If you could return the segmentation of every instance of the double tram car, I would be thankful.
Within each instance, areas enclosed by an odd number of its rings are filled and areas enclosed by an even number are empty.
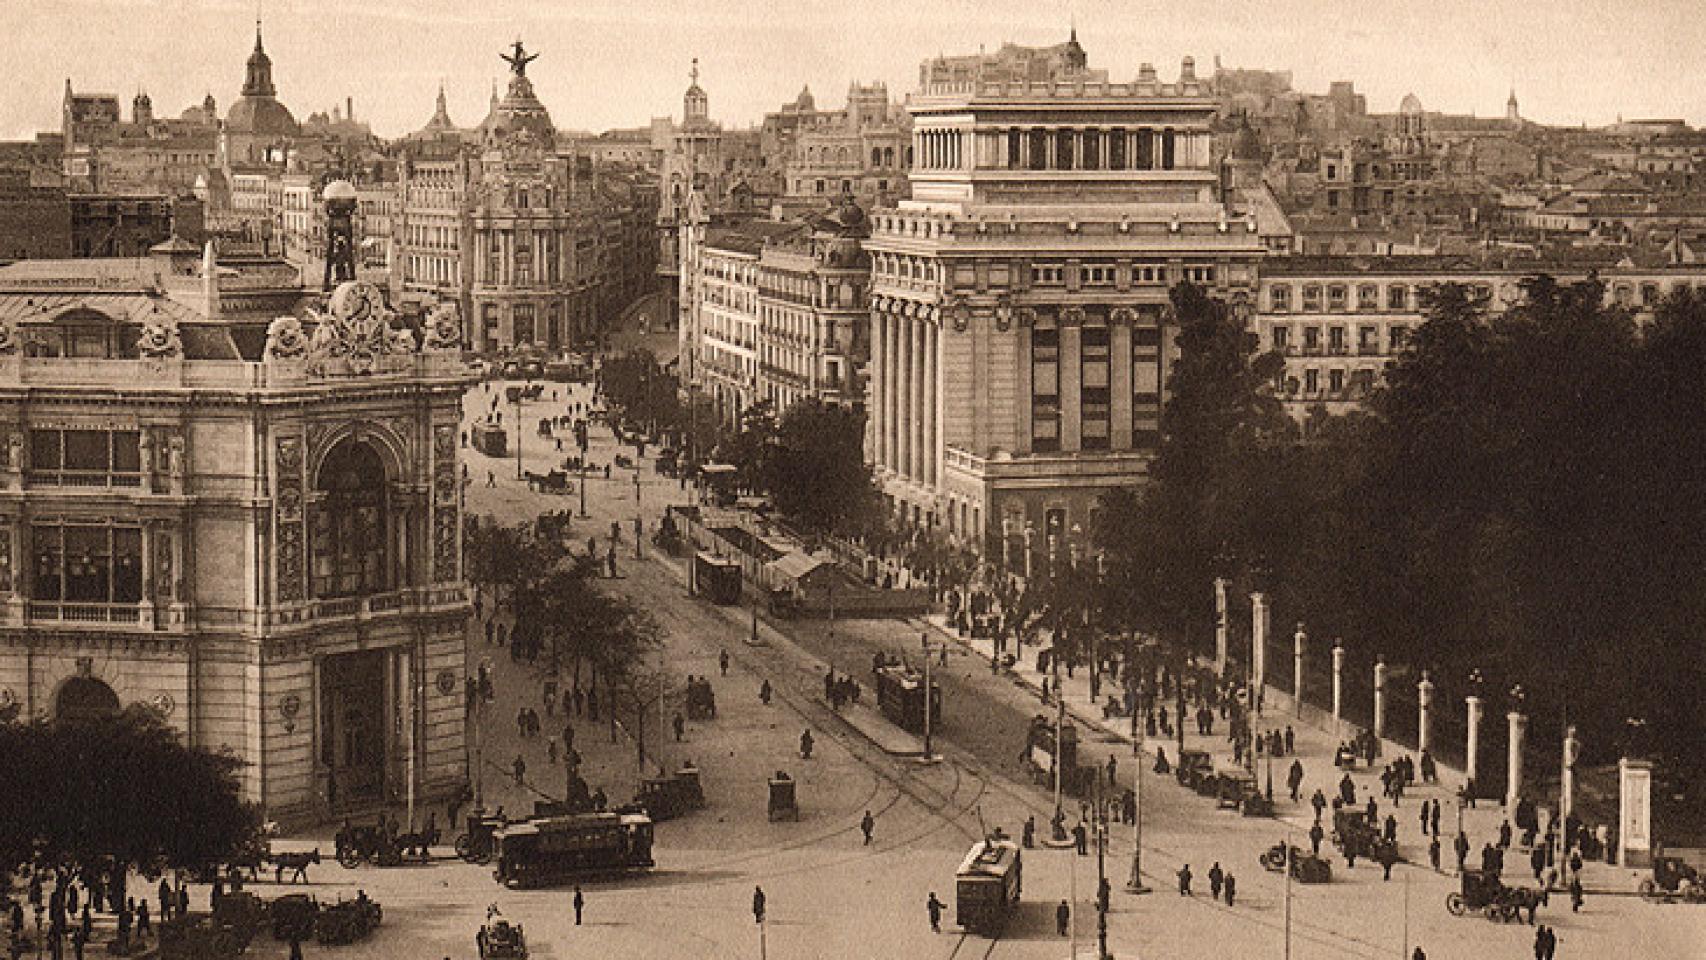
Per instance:
[[[990,936],[999,936],[1020,899],[1022,886],[1022,858],[1020,846],[1011,841],[990,839],[976,844],[968,853],[956,873],[956,918],[961,927],[968,931]]]
[[[652,867],[653,821],[643,813],[598,812],[563,816],[537,817],[502,827],[495,835],[498,853],[495,880],[509,887],[535,886],[586,873],[611,873]]]
[[[925,727],[924,719],[925,701],[923,673],[900,665],[888,665],[875,670],[879,709],[884,717],[904,730],[922,735]],[[940,684],[932,680],[930,695],[930,722],[933,730],[939,729],[941,721],[942,695]]]

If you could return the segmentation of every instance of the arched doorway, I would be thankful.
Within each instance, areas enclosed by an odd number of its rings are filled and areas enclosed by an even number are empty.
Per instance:
[[[84,722],[102,719],[118,714],[120,708],[119,699],[111,687],[101,680],[85,677],[75,677],[66,681],[59,691],[55,701],[55,718],[62,722]]]
[[[319,599],[364,596],[391,588],[390,556],[391,552],[387,473],[379,454],[368,442],[351,438],[341,441],[326,455],[315,480],[316,499],[312,513],[311,545],[312,559],[312,595]]]

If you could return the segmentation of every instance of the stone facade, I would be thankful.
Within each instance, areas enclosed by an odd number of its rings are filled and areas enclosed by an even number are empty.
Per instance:
[[[1114,82],[1091,68],[1075,39],[1051,48],[1004,47],[996,54],[932,59],[921,68],[921,89],[908,101],[914,145],[910,200],[875,214],[868,249],[872,262],[868,451],[901,518],[993,555],[1015,556],[1024,549],[1058,551],[1087,536],[1089,513],[1101,492],[1142,479],[1158,441],[1159,412],[1174,347],[1167,291],[1187,279],[1232,302],[1247,303],[1264,249],[1254,217],[1237,218],[1224,201],[1209,134],[1217,100],[1187,58],[1177,82],[1162,83],[1148,64],[1132,82]]]
[[[376,287],[345,283],[319,308],[306,301],[296,272],[280,262],[215,263],[210,246],[203,259],[171,248],[148,260],[33,261],[0,270],[0,681],[0,697],[36,718],[78,708],[66,690],[95,681],[114,705],[148,704],[196,746],[231,749],[246,761],[243,791],[272,817],[313,818],[404,796],[412,769],[418,796],[450,793],[466,781],[462,698],[464,629],[469,607],[460,569],[461,504],[455,462],[460,397],[466,381],[459,348],[432,336],[423,347],[392,321]]]

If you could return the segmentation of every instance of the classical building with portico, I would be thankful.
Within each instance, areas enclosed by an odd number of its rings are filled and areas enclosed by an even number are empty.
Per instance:
[[[1147,63],[1127,82],[1092,69],[1076,37],[1047,49],[1005,46],[994,54],[931,59],[922,65],[919,88],[909,100],[914,148],[910,199],[874,214],[871,238],[872,288],[868,451],[895,510],[908,523],[944,531],[952,539],[1018,565],[1022,554],[1045,560],[1088,538],[1089,513],[1103,491],[1142,479],[1158,442],[1159,416],[1175,339],[1167,301],[1171,285],[1188,280],[1231,302],[1248,302],[1263,249],[1256,222],[1229,209],[1210,145],[1216,98],[1187,57],[1176,82],[1163,82]]]
[[[224,260],[175,240],[136,260],[29,261],[0,269],[0,701],[28,718],[81,715],[142,703],[157,711],[193,745],[232,751],[245,760],[244,792],[271,816],[301,819],[459,789],[467,776],[463,720],[463,636],[468,607],[460,563],[461,493],[456,461],[459,400],[465,385],[459,320],[453,307],[431,314],[423,338],[396,324],[375,287],[345,282],[324,299],[306,293],[296,269],[278,260]]]

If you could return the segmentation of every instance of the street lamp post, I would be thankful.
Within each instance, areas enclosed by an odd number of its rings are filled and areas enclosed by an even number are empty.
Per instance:
[[[523,404],[523,391],[517,390],[514,406],[514,424],[516,439],[516,479],[520,480],[524,478],[522,453],[522,446],[523,430],[521,413]]]
[[[585,519],[589,517],[586,504],[586,492],[587,466],[583,453],[579,466],[579,517]]]
[[[635,542],[635,557],[639,560],[642,556],[642,542],[641,468],[636,461],[633,480],[634,484],[635,502],[634,528]]]

